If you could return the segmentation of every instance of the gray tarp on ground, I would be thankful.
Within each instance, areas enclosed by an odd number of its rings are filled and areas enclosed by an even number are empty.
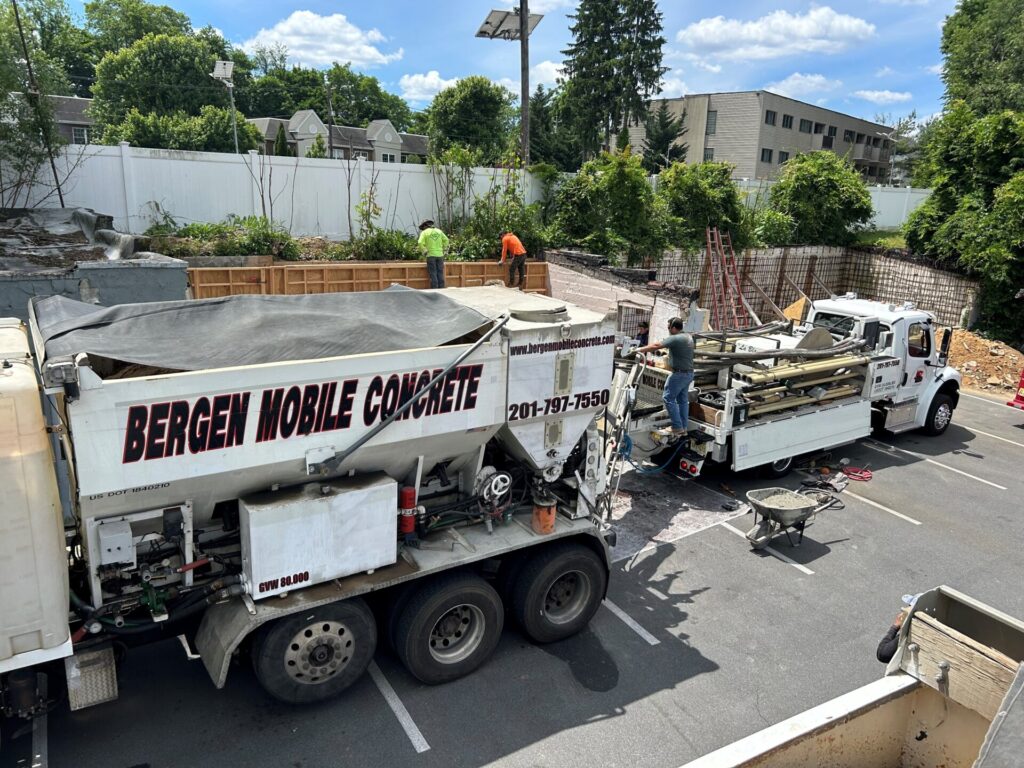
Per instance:
[[[490,322],[487,317],[438,293],[419,291],[396,286],[384,291],[286,296],[245,295],[205,300],[142,303],[103,308],[59,296],[31,300],[47,358],[84,353],[120,361],[175,370],[197,370],[438,346],[459,338]]]

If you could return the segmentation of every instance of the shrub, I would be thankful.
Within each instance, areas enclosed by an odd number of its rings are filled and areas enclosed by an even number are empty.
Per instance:
[[[373,261],[378,260],[415,260],[419,258],[419,252],[415,238],[402,231],[395,230],[375,229],[350,244],[350,258]]]
[[[658,177],[658,196],[666,202],[668,212],[674,219],[673,241],[684,248],[699,248],[705,245],[707,226],[715,227],[731,233],[735,247],[741,247],[747,243],[741,225],[744,211],[739,189],[732,179],[733,166],[723,162],[706,162],[694,165],[675,163],[661,172]]]
[[[795,223],[792,217],[788,214],[768,208],[762,208],[754,212],[752,219],[752,238],[755,242],[768,246],[779,246],[788,244],[792,241]]]
[[[830,245],[845,245],[855,240],[855,228],[867,225],[873,214],[870,195],[862,178],[847,160],[830,151],[826,150],[797,155],[786,163],[779,179],[770,191],[771,207],[788,215],[795,221],[794,242]]]

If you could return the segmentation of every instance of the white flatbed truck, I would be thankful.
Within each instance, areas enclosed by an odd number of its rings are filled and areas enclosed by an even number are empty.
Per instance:
[[[728,465],[734,471],[761,468],[771,477],[788,474],[797,456],[832,449],[869,435],[874,428],[898,433],[916,428],[934,436],[946,431],[959,399],[961,373],[947,365],[949,334],[938,340],[933,316],[909,304],[896,306],[857,298],[851,295],[812,302],[805,324],[781,330],[776,323],[763,332],[706,333],[696,335],[696,378],[690,394],[690,429],[697,435],[672,445],[655,431],[670,424],[660,399],[668,371],[651,361],[639,363],[626,359],[619,362],[612,402],[625,404],[627,415],[621,426],[632,458],[672,463],[677,474],[697,476],[707,460]]]

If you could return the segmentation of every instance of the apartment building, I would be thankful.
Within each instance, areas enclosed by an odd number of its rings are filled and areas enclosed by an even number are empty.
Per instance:
[[[797,154],[820,150],[830,150],[849,158],[869,183],[886,183],[890,172],[891,128],[835,111],[765,91],[698,94],[665,100],[671,113],[678,116],[685,112],[686,133],[681,140],[689,146],[686,161],[691,164],[712,160],[733,163],[736,178],[771,179],[777,176],[784,162]],[[640,125],[630,130],[631,145],[643,147],[644,127]],[[652,110],[659,109],[661,99],[650,102]]]

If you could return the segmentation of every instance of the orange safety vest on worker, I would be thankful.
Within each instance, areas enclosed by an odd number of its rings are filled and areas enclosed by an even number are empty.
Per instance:
[[[507,233],[502,238],[502,251],[500,261],[504,261],[508,252],[513,256],[526,255],[526,250],[520,240],[515,234]]]

